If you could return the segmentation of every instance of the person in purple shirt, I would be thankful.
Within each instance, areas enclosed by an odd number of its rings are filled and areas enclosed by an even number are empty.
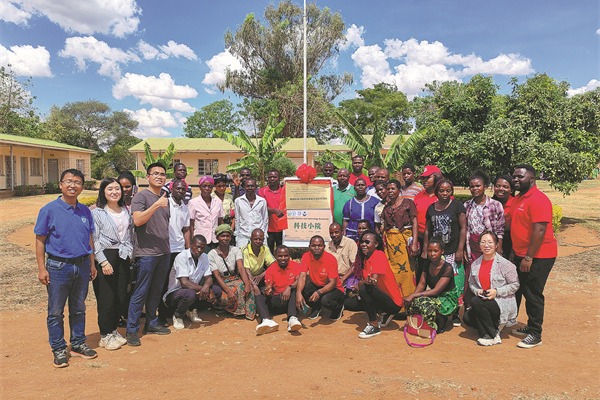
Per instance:
[[[93,238],[94,226],[91,213],[88,207],[78,202],[77,198],[83,189],[84,179],[83,173],[75,169],[68,169],[61,174],[59,186],[63,195],[41,208],[34,229],[36,236],[35,252],[38,269],[38,280],[47,287],[48,297],[48,309],[47,324],[50,345],[54,355],[54,367],[60,368],[67,367],[70,355],[90,359],[97,357],[97,353],[87,346],[85,333],[86,299],[90,280],[95,279],[97,271],[94,263],[93,246]],[[67,351],[67,344],[64,338],[64,309],[68,299],[71,351]]]

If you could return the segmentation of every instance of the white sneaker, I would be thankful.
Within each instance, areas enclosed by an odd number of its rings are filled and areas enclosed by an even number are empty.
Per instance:
[[[101,339],[99,342],[99,347],[105,348],[107,350],[116,350],[120,348],[121,344],[115,340],[115,338],[112,333],[101,337]]]
[[[173,328],[177,330],[180,330],[185,328],[185,326],[183,322],[183,319],[174,315],[173,316]]]
[[[192,323],[200,323],[205,322],[198,316],[198,312],[197,309],[192,309],[194,310],[188,311],[187,310],[186,314]]]
[[[493,339],[486,335],[486,336],[477,339],[477,344],[481,346],[492,346],[494,341],[494,339]]]
[[[279,325],[274,321],[270,319],[262,319],[264,320],[260,323],[262,324],[257,325],[256,330],[257,334],[260,335],[274,332],[278,330]]]
[[[288,332],[295,332],[301,329],[302,327],[302,325],[296,316],[291,316],[288,320]]]
[[[115,341],[117,341],[121,346],[127,344],[127,340],[116,330],[112,332],[112,336],[113,335]]]
[[[501,344],[502,342],[501,338],[499,333],[491,340],[493,340],[492,345]]]

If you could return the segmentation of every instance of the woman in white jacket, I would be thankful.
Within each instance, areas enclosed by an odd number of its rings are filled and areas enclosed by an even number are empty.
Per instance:
[[[479,244],[483,254],[472,263],[469,279],[469,286],[474,296],[471,302],[471,307],[465,314],[464,318],[466,323],[477,328],[479,333],[477,344],[484,346],[490,346],[501,343],[500,330],[508,321],[517,318],[517,309],[515,294],[519,287],[519,283],[516,266],[496,252],[498,239],[494,232],[483,232],[480,238]]]

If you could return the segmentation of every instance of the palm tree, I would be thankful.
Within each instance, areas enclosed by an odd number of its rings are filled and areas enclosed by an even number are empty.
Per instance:
[[[172,141],[163,154],[161,151],[156,157],[152,153],[151,147],[148,142],[144,142],[145,158],[142,162],[145,170],[136,170],[132,171],[133,175],[138,178],[146,178],[146,170],[147,166],[155,162],[159,162],[165,166],[168,179],[169,178],[173,178],[174,174],[173,165],[173,160],[176,153],[175,147]]]
[[[244,168],[249,168],[257,172],[261,187],[264,184],[264,178],[266,173],[275,160],[286,157],[286,152],[281,150],[289,140],[291,138],[285,138],[281,139],[277,138],[285,126],[285,121],[280,121],[276,126],[274,116],[271,116],[265,128],[264,134],[260,137],[251,138],[244,131],[240,130],[236,134],[220,131],[214,132],[214,135],[241,149],[246,154],[241,160],[228,166],[227,170],[236,172]]]
[[[340,112],[336,112],[338,117],[348,132],[342,139],[347,146],[355,153],[365,157],[365,169],[375,165],[384,167],[392,172],[400,170],[401,166],[407,161],[417,142],[421,140],[425,135],[425,131],[417,131],[413,133],[407,138],[403,135],[398,134],[384,158],[381,153],[385,139],[386,133],[379,122],[375,120],[372,138],[370,144]]]

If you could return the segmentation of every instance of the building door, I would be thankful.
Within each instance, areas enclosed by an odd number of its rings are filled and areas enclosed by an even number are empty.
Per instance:
[[[48,182],[51,183],[58,183],[59,178],[58,171],[58,159],[48,159]]]
[[[20,158],[21,166],[21,185],[27,185],[29,172],[28,171],[28,158],[26,157],[22,157]]]
[[[6,187],[8,190],[12,190],[13,186],[13,170],[10,156],[6,156],[4,157],[5,159]]]

